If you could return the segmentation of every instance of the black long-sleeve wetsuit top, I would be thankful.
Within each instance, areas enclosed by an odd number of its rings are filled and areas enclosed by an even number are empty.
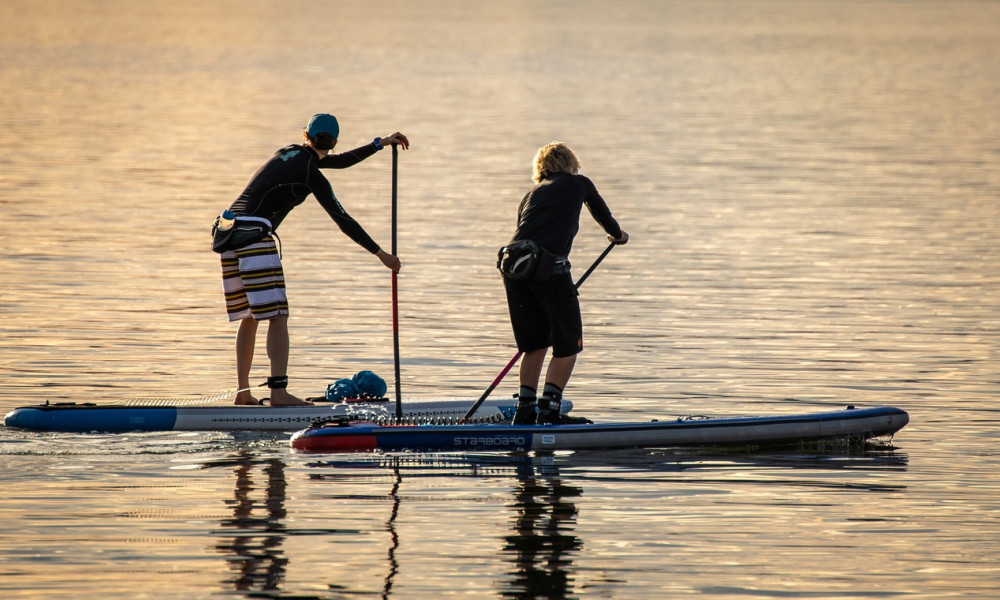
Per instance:
[[[519,205],[517,228],[511,241],[530,239],[557,256],[568,257],[574,238],[578,231],[582,206],[586,204],[591,214],[607,233],[616,238],[622,237],[622,230],[590,178],[577,174],[559,173],[544,179],[534,186],[525,196]]]
[[[303,145],[293,144],[281,149],[255,173],[243,192],[233,203],[230,208],[235,214],[268,218],[275,230],[292,209],[302,203],[309,194],[313,195],[342,231],[355,242],[373,254],[379,251],[379,246],[360,225],[346,212],[337,199],[329,182],[319,170],[325,168],[343,169],[352,166],[373,155],[377,150],[373,143],[347,152],[330,155],[320,159],[315,151]]]

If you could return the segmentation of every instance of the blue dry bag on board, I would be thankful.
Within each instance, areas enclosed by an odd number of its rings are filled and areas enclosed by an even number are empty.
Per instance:
[[[373,372],[366,370],[357,373],[351,378],[338,380],[334,383],[329,385],[326,391],[326,400],[334,402],[355,398],[360,399],[375,399],[384,397],[387,390],[386,381]]]

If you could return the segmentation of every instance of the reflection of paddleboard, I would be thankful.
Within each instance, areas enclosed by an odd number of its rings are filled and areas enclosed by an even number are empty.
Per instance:
[[[313,427],[295,433],[290,441],[293,448],[310,452],[393,451],[480,451],[609,449],[641,447],[771,445],[839,438],[866,439],[894,434],[908,423],[908,414],[901,409],[890,407],[859,409],[850,407],[838,411],[768,417],[698,418],[640,423],[622,423],[513,426],[509,424],[465,425],[413,425],[381,426],[373,423],[346,420]]]
[[[112,405],[64,403],[29,406],[17,408],[7,414],[4,421],[6,426],[39,431],[74,432],[112,432],[190,430],[224,431],[243,430],[262,430],[293,431],[322,420],[348,416],[368,415],[372,418],[395,416],[395,402],[387,400],[374,400],[365,402],[321,403],[308,407],[233,406],[166,406]],[[401,404],[406,419],[460,419],[474,402],[463,399],[405,401]],[[516,398],[487,400],[477,413],[485,418],[504,416],[508,420],[516,408]],[[564,400],[563,413],[571,409],[572,403]]]

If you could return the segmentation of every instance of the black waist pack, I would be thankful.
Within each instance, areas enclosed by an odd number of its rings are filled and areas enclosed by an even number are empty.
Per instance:
[[[234,224],[229,229],[219,229],[219,222],[221,217],[217,217],[212,227],[212,250],[220,254],[227,251],[240,249],[262,240],[272,234],[271,222],[267,219],[261,217],[243,216],[236,216]]]
[[[525,281],[546,282],[551,278],[556,262],[556,256],[545,249],[532,240],[517,240],[499,249],[498,254],[497,267],[504,277],[516,281]]]

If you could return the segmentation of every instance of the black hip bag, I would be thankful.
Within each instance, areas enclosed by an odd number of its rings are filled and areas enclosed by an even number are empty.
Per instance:
[[[505,278],[516,281],[526,281],[545,282],[551,278],[557,262],[556,256],[532,240],[517,240],[499,249],[497,263],[497,267]]]
[[[235,216],[235,222],[226,230],[219,227],[220,217],[217,217],[212,227],[212,250],[220,254],[227,251],[240,249],[262,240],[273,233],[271,223],[268,219],[262,217],[246,216]]]

